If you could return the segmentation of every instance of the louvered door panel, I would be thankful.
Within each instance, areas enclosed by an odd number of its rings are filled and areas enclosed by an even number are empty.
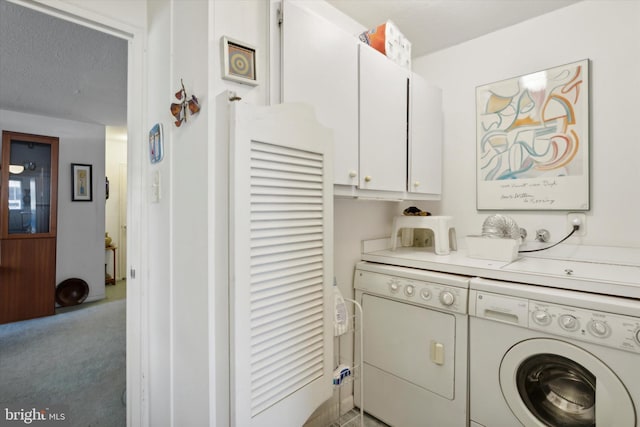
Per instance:
[[[322,376],[323,372],[323,296],[323,226],[310,233],[293,235],[297,231],[296,221],[305,221],[309,215],[315,215],[321,220],[323,208],[322,190],[323,156],[300,150],[284,149],[276,145],[251,141],[251,331],[252,416],[257,414],[297,389]],[[270,229],[279,233],[269,236],[254,232],[263,228],[263,224],[278,221],[270,218],[272,213],[279,216],[283,212],[290,214],[287,226]],[[281,254],[282,258],[272,266],[280,272],[275,278],[253,271],[253,266],[262,266],[271,254]],[[299,183],[311,186],[317,193],[305,196],[289,195],[276,191],[271,194],[270,189],[295,188]],[[287,264],[293,260],[301,261],[298,266],[307,275],[304,279],[299,275],[291,277]],[[264,178],[272,178],[275,182],[267,188],[264,184]]]
[[[263,425],[299,426],[317,406],[329,397],[332,347],[329,290],[332,275],[331,266],[332,205],[330,159],[331,142],[328,131],[317,124],[308,110],[299,106],[255,107],[234,104],[235,116],[233,127],[231,202],[232,282],[231,286],[232,330],[232,418],[236,426]]]

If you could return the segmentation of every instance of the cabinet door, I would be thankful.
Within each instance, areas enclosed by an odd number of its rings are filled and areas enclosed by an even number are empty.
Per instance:
[[[329,21],[302,6],[289,1],[283,1],[282,47],[282,102],[302,102],[310,104],[314,108],[319,122],[333,130],[334,150],[334,184],[356,185],[358,168],[358,87],[357,38],[338,27]]]
[[[14,239],[0,240],[0,324],[55,314],[55,281],[56,239],[52,238],[33,239]]]
[[[56,249],[58,153],[58,138],[3,131],[2,135],[0,197],[0,323],[3,323],[54,314]]]
[[[58,163],[58,138],[3,131],[2,150],[1,188],[0,213],[0,239],[10,239],[55,237],[57,220],[57,185]]]
[[[377,51],[362,43],[359,47],[360,129],[360,174],[359,185],[361,189],[395,191],[405,191],[407,175],[407,145],[408,71],[402,68]]]
[[[441,89],[429,84],[420,76],[412,74],[410,85],[410,119],[409,170],[408,190],[410,193],[441,194],[442,168],[442,110],[441,106],[442,98]]]

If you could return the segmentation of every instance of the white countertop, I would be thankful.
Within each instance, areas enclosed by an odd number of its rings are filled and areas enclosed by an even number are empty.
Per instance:
[[[435,255],[433,248],[399,247],[392,252],[389,238],[363,242],[362,260],[374,262],[498,280],[516,282],[630,298],[640,299],[640,248],[628,248],[593,246],[563,244],[548,250],[526,254],[511,262],[487,260],[467,257],[465,247],[446,255]]]

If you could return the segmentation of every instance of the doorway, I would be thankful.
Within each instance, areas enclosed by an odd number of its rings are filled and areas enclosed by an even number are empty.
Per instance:
[[[126,261],[127,197],[127,127],[112,127],[108,126],[106,130],[105,147],[105,191],[106,195],[105,206],[105,243],[107,255],[105,261],[105,282],[109,284],[107,288],[107,295],[110,291],[111,285],[115,284],[118,287],[126,285]]]
[[[127,269],[120,269],[120,274],[127,276],[126,340],[127,390],[126,396],[128,425],[144,425],[146,420],[143,394],[143,390],[148,390],[142,378],[146,378],[147,357],[142,344],[146,335],[142,330],[143,320],[146,316],[146,305],[142,303],[141,295],[145,294],[146,281],[143,274],[135,274],[136,269],[145,270],[140,243],[146,241],[146,232],[141,226],[145,207],[142,202],[141,191],[143,179],[143,162],[144,146],[141,142],[144,136],[142,128],[143,97],[144,41],[145,36],[144,27],[146,20],[134,23],[123,22],[123,18],[109,17],[114,11],[108,10],[109,4],[83,3],[82,7],[63,1],[41,3],[28,0],[11,0],[11,2],[28,9],[33,9],[45,15],[62,19],[125,40],[128,46],[127,59],[127,108],[127,138],[130,143],[127,148],[127,206],[126,210],[128,241],[126,245],[126,261]],[[93,82],[84,82],[88,89]]]

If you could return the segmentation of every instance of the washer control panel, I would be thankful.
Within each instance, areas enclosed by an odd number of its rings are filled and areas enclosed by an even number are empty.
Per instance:
[[[632,317],[585,309],[571,307],[533,300],[529,300],[529,328],[543,331],[625,350],[640,353],[640,318]]]
[[[447,284],[410,278],[394,276],[366,271],[356,270],[356,274],[354,286],[359,289],[375,295],[384,296],[422,306],[435,308],[447,311],[465,314],[467,313],[468,289],[454,286]]]

